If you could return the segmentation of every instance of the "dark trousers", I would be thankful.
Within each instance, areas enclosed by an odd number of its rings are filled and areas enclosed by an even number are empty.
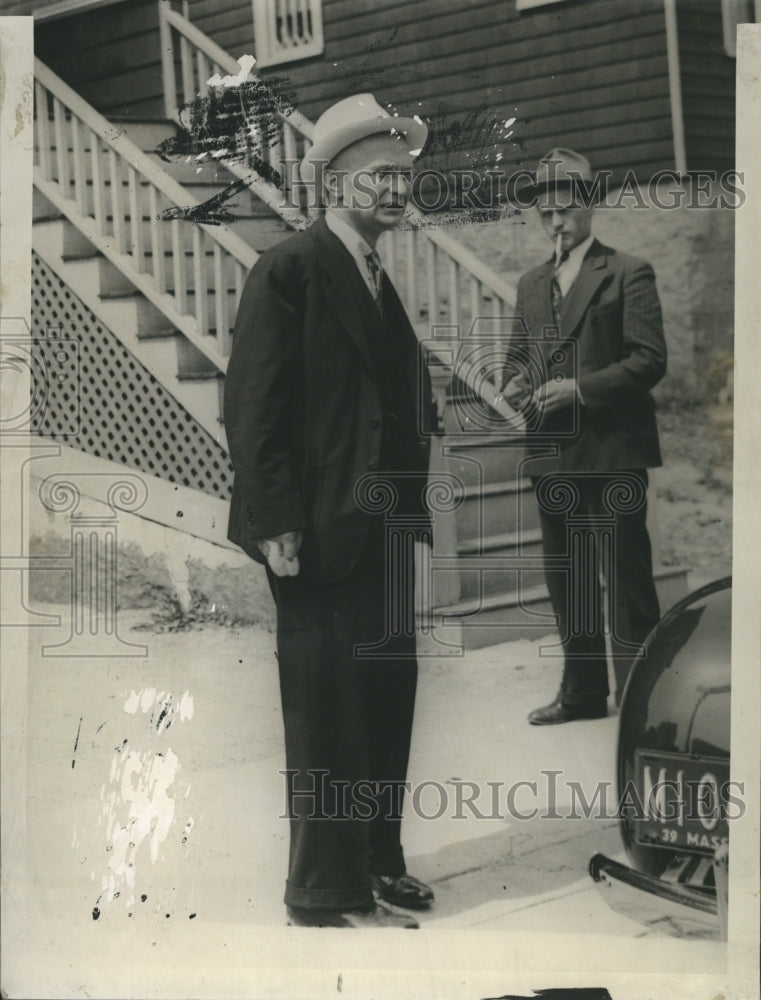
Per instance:
[[[555,473],[533,480],[539,508],[545,561],[545,576],[561,639],[564,661],[561,694],[564,704],[577,705],[606,698],[609,692],[605,634],[606,616],[609,630],[618,704],[633,660],[644,638],[659,620],[659,606],[653,578],[651,547],[646,525],[648,477],[644,469],[606,473]],[[607,599],[607,615],[603,608],[603,594]]]
[[[337,909],[363,908],[372,905],[370,874],[400,875],[406,871],[400,836],[404,782],[406,778],[417,678],[414,625],[414,563],[411,555],[392,577],[388,572],[383,519],[377,519],[358,563],[346,579],[331,583],[310,580],[306,575],[282,578],[269,575],[277,610],[277,648],[285,735],[290,831],[290,860],[284,901],[291,906]],[[388,606],[395,601],[408,625],[384,642],[388,624],[399,625],[399,617]],[[377,657],[361,656],[357,646],[383,642]]]

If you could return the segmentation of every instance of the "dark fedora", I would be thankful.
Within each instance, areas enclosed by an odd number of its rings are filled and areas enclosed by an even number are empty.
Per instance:
[[[602,177],[597,182],[590,163],[586,157],[568,148],[556,147],[543,156],[537,165],[532,178],[526,176],[523,183],[517,182],[515,192],[522,204],[535,203],[543,196],[562,192],[571,195],[574,202],[588,206],[599,196],[596,189],[603,193]],[[563,198],[564,204],[568,200]]]

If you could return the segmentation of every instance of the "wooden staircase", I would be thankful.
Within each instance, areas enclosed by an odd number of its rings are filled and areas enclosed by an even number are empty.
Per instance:
[[[207,201],[242,173],[236,165],[214,160],[177,159],[167,163],[155,150],[178,129],[172,119],[107,122],[38,61],[36,69],[37,127],[33,244],[38,254],[215,440],[225,445],[222,411],[222,389],[237,304],[246,275],[260,254],[305,221],[303,213],[277,212],[281,192],[262,181],[236,194],[231,205],[236,221],[230,229],[182,220],[183,210]],[[440,370],[446,372],[445,429],[436,466],[455,483],[453,511],[442,513],[433,563],[434,637],[471,647],[551,632],[554,625],[542,573],[538,516],[530,484],[521,472],[522,441],[497,429],[478,435],[467,422],[468,401],[443,352]],[[499,336],[507,334],[514,300],[513,289],[447,233],[422,227],[388,235],[384,259],[419,334],[437,354],[434,326],[444,324],[460,341],[473,331],[475,322],[487,316]],[[233,72],[238,65],[180,16],[163,5],[162,48],[169,52],[165,74],[169,113],[180,103],[176,91],[178,65],[185,97],[203,89],[211,71]],[[284,121],[282,147],[292,155],[308,144],[312,125],[298,116]],[[664,607],[685,592],[685,573],[659,571],[658,582]],[[171,56],[176,34],[181,44],[177,61]]]

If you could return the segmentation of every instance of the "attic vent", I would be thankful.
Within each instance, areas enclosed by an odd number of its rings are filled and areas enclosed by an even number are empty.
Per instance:
[[[321,54],[324,47],[321,0],[253,0],[255,54],[259,68],[302,59]]]

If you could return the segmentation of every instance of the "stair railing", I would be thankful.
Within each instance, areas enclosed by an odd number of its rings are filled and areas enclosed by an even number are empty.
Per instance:
[[[167,117],[183,125],[181,107],[209,94],[209,79],[214,75],[239,76],[242,68],[235,59],[196,27],[185,17],[172,9],[170,0],[159,0],[159,21],[165,108]],[[259,143],[256,153],[264,166],[282,175],[280,188],[247,166],[229,158],[222,158],[221,162],[236,177],[246,180],[255,194],[294,228],[302,228],[308,223],[308,216],[292,199],[292,175],[290,169],[283,169],[282,163],[298,164],[311,144],[313,124],[295,109],[288,114],[279,114],[280,126],[278,135]]]
[[[510,318],[515,301],[515,290],[470,250],[441,229],[430,228],[430,220],[417,210],[412,210],[405,221],[407,228],[385,236],[384,258],[416,328],[424,321],[431,327],[445,324],[456,328],[461,340],[472,330],[474,319],[487,316],[496,326]],[[208,81],[214,73],[239,74],[240,64],[181,14],[172,10],[170,0],[158,0],[165,102],[168,116],[176,118],[179,105],[208,94]],[[295,204],[287,184],[292,178],[290,171],[282,169],[282,161],[293,163],[300,160],[311,143],[313,125],[302,113],[281,114],[281,134],[274,143],[261,150],[261,158],[287,181],[283,190],[257,176],[251,184],[253,191],[292,226],[302,228],[307,222],[306,214]],[[238,164],[222,160],[226,167],[238,177],[253,175]]]
[[[33,181],[37,189],[86,236],[99,251],[193,344],[221,371],[226,371],[236,310],[245,279],[259,255],[237,235],[219,227],[182,220],[185,211],[201,203],[55,75],[42,61],[35,59],[35,104],[36,156]]]

